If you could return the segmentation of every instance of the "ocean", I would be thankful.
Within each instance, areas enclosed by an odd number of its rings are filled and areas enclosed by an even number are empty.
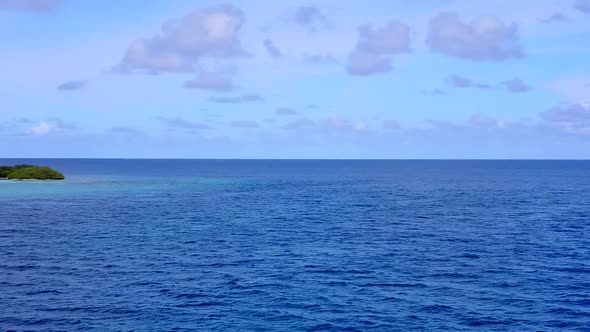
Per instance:
[[[184,160],[0,159],[0,164],[28,163],[52,166],[67,175],[64,182],[0,181],[0,330],[67,331],[80,330],[155,331],[176,330],[231,331],[590,331],[590,161],[298,160]]]

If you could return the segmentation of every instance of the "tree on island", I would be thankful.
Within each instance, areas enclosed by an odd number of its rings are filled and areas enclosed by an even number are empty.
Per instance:
[[[63,174],[49,167],[44,166],[22,165],[17,165],[13,166],[0,166],[0,178],[5,178],[11,180],[27,180],[31,179],[38,180],[64,180],[65,178]]]

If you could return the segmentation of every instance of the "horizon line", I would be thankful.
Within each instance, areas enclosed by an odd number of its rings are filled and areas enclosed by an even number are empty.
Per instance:
[[[138,158],[106,157],[0,157],[0,160],[37,159],[35,160],[124,160],[185,160],[189,161],[193,160],[238,161],[590,161],[590,158],[158,158],[154,157]]]

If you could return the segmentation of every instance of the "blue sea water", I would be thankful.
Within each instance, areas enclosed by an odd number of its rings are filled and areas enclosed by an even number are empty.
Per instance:
[[[0,164],[28,163],[49,165],[63,171],[67,178],[64,182],[0,181],[0,330],[126,330],[143,331],[184,330],[221,331],[590,331],[590,161],[328,161],[196,160],[0,160]]]

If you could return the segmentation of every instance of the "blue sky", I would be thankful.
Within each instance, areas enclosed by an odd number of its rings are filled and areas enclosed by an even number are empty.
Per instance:
[[[0,54],[1,140],[0,157],[219,158],[590,158],[590,0],[508,0],[338,1],[334,0],[244,1],[148,1],[0,0]]]

